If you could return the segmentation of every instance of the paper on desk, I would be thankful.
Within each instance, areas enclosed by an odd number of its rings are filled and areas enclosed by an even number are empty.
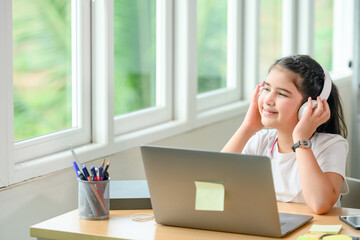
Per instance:
[[[342,227],[342,225],[319,225],[313,224],[309,231],[312,232],[319,232],[333,234],[338,234],[340,231]]]
[[[196,190],[195,209],[195,210],[214,211],[224,211],[224,205],[225,189],[223,184],[218,182],[206,181],[195,181]]]
[[[341,234],[342,235],[333,235],[325,236],[324,235],[323,240],[349,240],[358,239],[354,237],[354,238],[350,236]]]

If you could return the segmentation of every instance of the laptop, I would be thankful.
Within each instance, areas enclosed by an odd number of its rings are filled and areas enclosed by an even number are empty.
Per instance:
[[[265,156],[245,155],[241,154],[154,146],[141,146],[141,151],[151,199],[155,220],[159,224],[182,227],[229,232],[272,237],[282,237],[310,221],[314,216],[283,213],[278,212],[276,196],[274,190],[270,159]],[[204,203],[204,193],[206,198]]]

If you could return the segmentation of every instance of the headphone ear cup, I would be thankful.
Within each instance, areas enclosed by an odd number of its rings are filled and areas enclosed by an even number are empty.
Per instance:
[[[262,92],[264,87],[260,87],[257,97],[259,98],[259,97]]]
[[[308,107],[308,102],[305,102],[300,108],[299,107],[298,116],[299,121],[307,109]]]
[[[308,102],[306,102],[299,108],[298,115],[298,119],[300,120],[303,115],[306,111],[308,107]],[[316,100],[312,100],[312,105],[313,109],[317,107],[317,102]]]

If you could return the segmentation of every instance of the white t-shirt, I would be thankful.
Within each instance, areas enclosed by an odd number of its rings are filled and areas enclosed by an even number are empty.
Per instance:
[[[269,157],[271,162],[274,184],[277,200],[285,202],[296,202],[305,203],[305,202],[302,192],[298,169],[294,152],[288,153],[279,153],[276,141],[277,133],[275,129],[263,129],[250,138],[243,150],[241,153],[255,155],[264,155]],[[315,133],[311,139],[312,145],[312,150],[319,165],[323,172],[334,172],[339,174],[345,179],[341,190],[341,194],[348,194],[348,187],[345,178],[346,159],[348,152],[348,141],[341,136],[336,134],[320,133]],[[336,204],[336,206],[340,206],[339,199]]]

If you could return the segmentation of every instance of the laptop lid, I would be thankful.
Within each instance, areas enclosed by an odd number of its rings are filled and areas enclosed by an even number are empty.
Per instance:
[[[242,154],[172,148],[155,146],[142,146],[141,150],[155,218],[156,222],[160,224],[185,227],[267,236],[280,237],[291,231],[280,226],[279,216],[273,183],[270,159],[265,156],[243,155]],[[310,220],[313,216],[307,216],[301,221],[294,224],[298,227]],[[204,193],[206,199],[204,203]],[[285,214],[288,219],[289,214]]]

